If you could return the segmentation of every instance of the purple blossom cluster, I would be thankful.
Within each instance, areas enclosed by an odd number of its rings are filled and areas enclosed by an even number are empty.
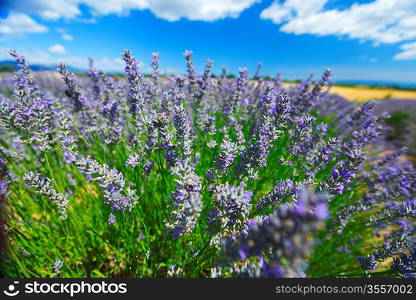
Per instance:
[[[272,214],[265,217],[258,217],[248,221],[248,229],[243,231],[237,236],[223,240],[221,260],[218,266],[212,272],[217,275],[229,272],[232,276],[255,277],[304,277],[304,271],[307,266],[305,260],[313,245],[308,238],[309,234],[316,233],[322,226],[322,220],[328,217],[329,212],[326,205],[327,195],[323,194],[316,194],[312,191],[302,187],[299,191],[294,202],[277,207]]]
[[[415,277],[416,273],[414,252],[416,240],[416,230],[414,226],[416,219],[416,171],[414,167],[409,164],[400,164],[392,158],[400,155],[400,151],[387,156],[377,163],[372,171],[376,175],[366,179],[365,181],[368,188],[368,192],[364,198],[355,205],[363,211],[379,211],[370,220],[376,235],[382,235],[384,240],[382,247],[376,247],[373,254],[370,254],[365,257],[360,257],[360,262],[365,270],[376,270],[380,265],[388,259],[394,259],[390,267],[393,273],[403,277]],[[356,207],[349,207],[349,215],[351,215],[351,211],[355,211]],[[347,217],[343,215],[341,222],[346,223]],[[372,267],[364,267],[365,263]]]
[[[60,218],[65,219],[67,218],[67,207],[70,201],[67,199],[67,195],[60,193],[54,188],[52,180],[48,178],[43,176],[37,172],[29,172],[24,175],[23,179],[27,185],[29,187],[35,190],[36,192],[52,201],[57,207],[59,211]]]
[[[114,168],[110,168],[107,164],[101,164],[90,157],[84,157],[75,152],[68,152],[67,154],[71,161],[86,178],[97,181],[102,189],[104,202],[110,205],[113,210],[118,211],[122,211],[131,210],[138,200],[137,192],[129,186],[126,186],[126,182],[123,174]]]
[[[200,177],[195,173],[194,164],[188,157],[187,159],[179,160],[173,171],[179,177],[175,180],[177,185],[176,190],[172,195],[173,201],[171,218],[166,225],[168,228],[172,229],[174,238],[176,238],[185,233],[190,233],[195,227],[203,207],[201,191],[202,185]]]
[[[247,230],[247,224],[251,207],[250,201],[252,197],[252,191],[245,191],[245,184],[242,182],[239,187],[233,187],[226,184],[221,184],[215,187],[214,192],[214,208],[210,211],[209,218],[209,223],[221,227],[224,235],[232,236],[240,232]]]
[[[57,68],[58,71],[61,75],[64,81],[67,86],[65,93],[72,101],[75,111],[80,111],[84,108],[83,107],[87,105],[87,101],[83,95],[82,96],[80,88],[78,85],[76,81],[75,74],[67,69],[67,66],[63,64],[59,64]]]
[[[3,210],[8,192],[8,187],[9,183],[8,176],[8,170],[6,162],[3,159],[1,155],[0,156],[0,245],[3,245],[4,235],[4,229],[5,231],[4,224],[3,215]]]
[[[24,57],[17,54],[15,51],[11,50],[10,55],[14,57],[20,69],[13,77],[15,88],[13,92],[13,97],[14,101],[8,101],[6,98],[0,97],[0,119],[5,123],[7,127],[17,131],[26,143],[33,144],[42,151],[48,150],[54,142],[54,137],[51,128],[54,121],[54,113],[52,110],[53,99],[48,94],[41,92],[32,75]]]
[[[126,64],[125,71],[127,75],[130,89],[128,95],[130,112],[135,116],[138,112],[138,111],[142,109],[144,100],[144,82],[143,75],[140,70],[138,64],[136,60],[132,55],[130,51],[125,51],[123,54],[123,58]]]

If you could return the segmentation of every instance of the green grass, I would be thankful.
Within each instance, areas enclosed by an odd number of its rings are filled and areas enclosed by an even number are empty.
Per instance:
[[[389,130],[387,137],[388,140],[401,139],[405,137],[405,136],[408,132],[408,127],[410,120],[411,116],[409,113],[402,111],[395,111],[390,114],[390,117],[385,120],[386,125],[388,125],[391,130]]]

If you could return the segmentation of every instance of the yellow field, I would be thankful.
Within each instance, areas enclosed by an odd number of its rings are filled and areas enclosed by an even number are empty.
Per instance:
[[[384,99],[388,98],[405,99],[412,99],[416,100],[416,91],[399,90],[393,88],[375,87],[371,87],[363,85],[352,86],[354,87],[338,86],[331,86],[331,93],[338,94],[350,100],[357,101],[366,101],[370,99]],[[286,87],[293,86],[293,83],[284,83],[283,85]]]
[[[387,88],[372,88],[365,86],[348,87],[338,86],[333,86],[330,92],[338,94],[348,99],[358,101],[365,101],[369,99],[383,99],[387,98],[408,99],[416,99],[416,91],[397,90],[392,88],[391,89]]]

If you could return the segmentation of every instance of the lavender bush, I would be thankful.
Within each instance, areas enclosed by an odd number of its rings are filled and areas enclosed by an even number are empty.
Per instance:
[[[331,73],[328,69],[316,83],[310,78],[298,85],[283,85],[280,74],[272,81],[260,77],[261,64],[251,80],[247,69],[241,68],[236,79],[228,79],[226,67],[220,76],[212,76],[213,62],[208,59],[200,77],[194,65],[191,51],[184,51],[187,73],[167,77],[159,75],[159,53],[153,53],[151,59],[152,76],[145,76],[131,52],[125,51],[122,56],[126,64],[124,77],[109,76],[95,67],[91,59],[88,73],[77,76],[61,63],[57,68],[61,78],[32,73],[24,57],[10,50],[20,68],[10,80],[2,78],[0,90],[7,91],[0,98],[0,206],[3,219],[6,245],[2,261],[2,271],[9,277],[270,277],[379,276],[413,277],[415,273],[415,244],[416,173],[412,166],[399,162],[402,151],[380,158],[368,158],[366,154],[380,133],[382,116],[374,115],[374,102],[357,105],[327,91]]]

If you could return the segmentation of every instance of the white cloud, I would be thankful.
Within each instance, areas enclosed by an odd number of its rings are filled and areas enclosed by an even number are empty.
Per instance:
[[[66,51],[64,46],[59,44],[54,44],[56,45],[53,45],[48,49],[51,53],[64,54]]]
[[[148,9],[152,11],[156,16],[169,21],[175,21],[184,18],[191,20],[211,21],[228,17],[238,17],[241,12],[260,0],[104,0],[71,0],[59,1],[59,5],[56,5],[57,0],[31,0],[21,1],[5,0],[9,9],[30,14],[34,14],[44,19],[51,20],[56,20],[62,18],[69,19],[82,18],[82,13],[79,7],[82,4],[88,6],[93,16],[98,16],[111,14],[124,15],[129,14],[131,10],[141,10]]]
[[[395,55],[394,58],[396,60],[405,60],[416,59],[416,42],[412,42],[414,43],[408,43],[404,44],[400,47],[403,51]]]
[[[70,56],[62,54],[52,53],[42,50],[34,48],[23,48],[21,49],[16,49],[18,53],[24,55],[30,65],[34,64],[38,64],[52,67],[56,67],[58,63],[64,63],[75,68],[86,70],[88,67],[88,61],[87,56],[83,57],[77,56]],[[105,56],[103,57],[94,58],[94,64],[97,69],[105,71],[123,71],[124,67],[124,62],[120,57],[110,58]],[[8,49],[0,47],[0,60],[9,60],[12,58],[8,53]]]
[[[324,7],[328,0],[311,0],[307,1],[295,0],[287,0],[281,4],[277,0],[270,6],[261,12],[261,18],[268,19],[277,24],[281,25],[280,31],[295,34],[312,34],[320,36],[332,35],[339,36],[344,36],[361,41],[373,41],[373,45],[377,46],[381,43],[386,43],[391,44],[406,41],[411,41],[416,39],[416,5],[415,0],[376,0],[372,2],[363,4],[354,4],[348,8],[342,10],[338,9],[333,9],[325,10]]]
[[[5,0],[5,4],[10,10],[14,11],[18,11],[24,13],[36,15],[46,20],[56,20],[62,18],[70,19],[75,17],[81,14],[81,11],[78,6],[79,1],[69,0],[29,0],[23,1],[9,0]]]
[[[33,19],[27,15],[22,13],[15,13],[11,12],[5,19],[0,19],[0,35],[8,36],[15,35],[21,35],[27,33],[40,33],[48,31],[48,28],[38,23]]]
[[[115,58],[101,57],[94,60],[94,65],[97,69],[105,71],[122,71],[124,67],[124,61],[120,58]],[[56,65],[57,63],[62,62],[73,67],[85,70],[88,68],[88,61],[85,57],[71,56],[65,57],[52,57],[48,58],[49,65]],[[45,63],[46,65],[46,60]]]
[[[66,33],[62,33],[61,36],[62,39],[68,41],[72,41],[74,39],[72,35]]]
[[[279,24],[283,22],[291,20],[296,17],[303,17],[308,15],[313,14],[321,10],[327,1],[328,0],[310,0],[306,1],[302,0],[288,0],[282,4],[277,1],[273,2],[267,9],[263,10],[261,14],[261,18],[266,19],[271,19],[274,23]]]
[[[61,34],[61,38],[64,40],[68,41],[72,41],[74,39],[72,35],[68,34],[66,29],[62,28],[56,28],[55,30],[59,33]]]
[[[191,20],[213,21],[219,19],[230,17],[237,18],[241,12],[260,0],[148,0],[147,6],[157,17],[171,21],[175,21],[184,18]]]

